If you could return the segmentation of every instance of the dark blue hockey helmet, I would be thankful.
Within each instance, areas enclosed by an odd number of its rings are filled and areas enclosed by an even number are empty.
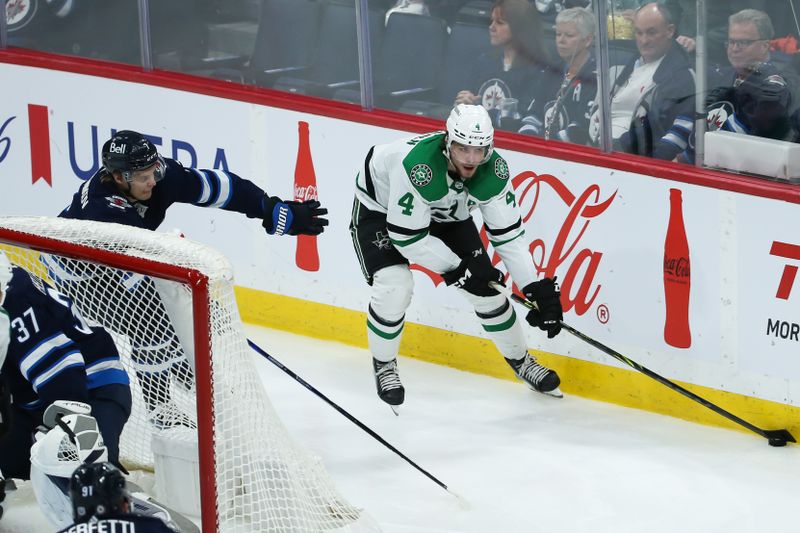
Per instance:
[[[140,133],[129,130],[123,130],[118,132],[102,146],[102,161],[104,169],[111,175],[115,171],[120,172],[126,181],[131,182],[135,172],[146,169],[156,164],[155,177],[156,182],[163,178],[166,167],[165,162],[158,152],[156,146],[148,139]]]
[[[76,522],[85,522],[94,516],[99,517],[126,512],[124,506],[130,501],[124,476],[115,466],[108,462],[101,462],[97,463],[85,463],[78,467],[72,475],[70,481],[70,496],[73,508],[73,517]]]

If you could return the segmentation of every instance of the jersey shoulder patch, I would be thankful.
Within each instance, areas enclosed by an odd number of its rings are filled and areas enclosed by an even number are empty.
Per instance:
[[[125,197],[118,195],[112,195],[106,197],[107,202],[109,207],[118,209],[123,210],[131,207],[130,203]]]
[[[486,201],[500,194],[506,187],[510,174],[506,160],[495,151],[487,162],[480,166],[473,177],[466,182],[470,195],[481,201]]]
[[[432,202],[440,199],[448,193],[447,176],[447,160],[442,151],[442,146],[444,134],[439,133],[432,135],[421,136],[411,139],[408,143],[413,143],[413,147],[404,158],[402,163],[410,182],[425,201]]]

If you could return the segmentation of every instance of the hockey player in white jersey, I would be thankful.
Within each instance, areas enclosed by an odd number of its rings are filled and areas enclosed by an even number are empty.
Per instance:
[[[559,333],[563,316],[558,287],[554,279],[537,280],[533,263],[523,238],[524,230],[506,162],[493,148],[493,127],[487,112],[482,106],[459,104],[452,111],[446,123],[447,129],[370,148],[358,177],[350,233],[363,273],[372,288],[368,312],[368,339],[379,397],[392,406],[403,404],[405,391],[399,377],[396,360],[406,311],[413,293],[413,280],[409,267],[411,262],[441,274],[447,284],[456,286],[473,306],[482,326],[519,378],[536,391],[560,397],[560,380],[556,372],[541,365],[528,353],[522,328],[508,299],[489,286],[489,282],[503,282],[504,274],[493,267],[470,214],[472,210],[479,209],[492,245],[499,254],[512,279],[537,306],[525,317],[530,324],[547,332],[550,339]]]

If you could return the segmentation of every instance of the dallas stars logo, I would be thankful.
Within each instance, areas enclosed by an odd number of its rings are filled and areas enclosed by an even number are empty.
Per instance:
[[[391,242],[389,236],[385,232],[379,231],[375,234],[377,239],[371,242],[380,250],[387,250],[391,248]]]
[[[500,180],[505,180],[509,178],[509,170],[506,161],[502,157],[498,157],[495,162],[495,173]]]
[[[432,169],[428,165],[424,164],[418,164],[411,168],[409,176],[411,180],[416,186],[421,187],[427,185],[432,179]]]

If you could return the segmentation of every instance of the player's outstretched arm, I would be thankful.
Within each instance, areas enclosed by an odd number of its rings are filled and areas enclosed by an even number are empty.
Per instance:
[[[323,217],[328,213],[327,209],[322,207],[318,200],[308,200],[303,202],[289,201],[284,201],[277,197],[265,197],[265,213],[262,225],[269,235],[317,235],[323,232],[325,228],[329,223],[328,219]]]

